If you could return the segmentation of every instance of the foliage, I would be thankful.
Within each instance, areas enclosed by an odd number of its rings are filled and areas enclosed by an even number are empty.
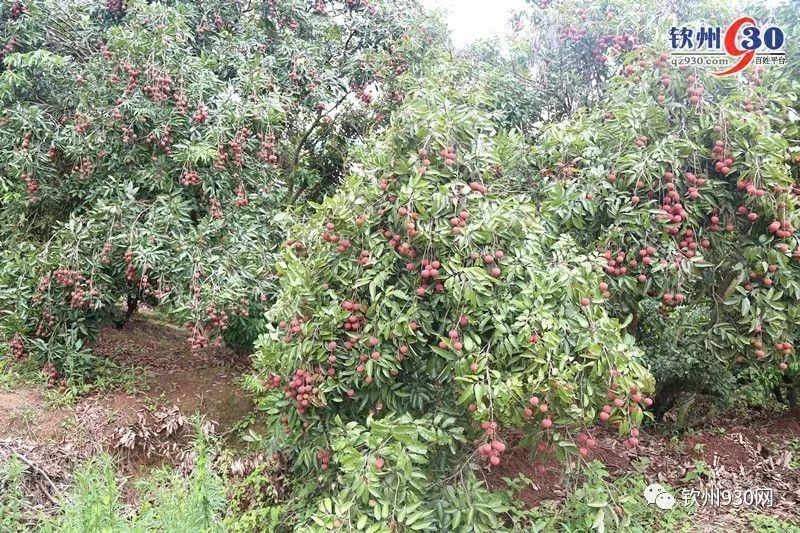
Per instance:
[[[417,497],[402,487],[417,475],[434,487],[449,470],[479,461],[496,465],[502,458],[504,428],[517,428],[526,434],[525,444],[537,444],[560,457],[589,454],[594,442],[576,434],[596,420],[611,420],[633,446],[652,384],[620,322],[604,313],[595,269],[598,261],[577,251],[574,240],[544,233],[531,206],[493,189],[492,178],[504,170],[494,150],[492,126],[475,106],[484,96],[476,91],[466,98],[440,86],[449,71],[444,68],[409,95],[385,134],[366,145],[354,167],[357,171],[293,230],[278,267],[281,291],[268,316],[270,327],[260,340],[254,363],[261,374],[249,384],[262,397],[260,402],[277,448],[289,452],[297,474],[313,472],[339,483],[331,496],[317,495],[323,501],[350,501],[347,479],[366,466],[367,451],[336,447],[336,428],[344,424],[366,446],[374,448],[376,425],[382,418],[435,415],[434,426],[464,432],[460,442],[426,454],[425,472],[405,462],[412,454],[388,448],[373,467],[392,480],[389,490],[371,489],[376,503],[373,518],[378,522],[428,519],[433,529],[445,527],[446,516],[416,515]],[[331,516],[351,510],[336,508]],[[368,499],[364,488],[357,498]]]
[[[13,455],[0,471],[0,506],[0,530],[11,532],[21,532],[26,530],[26,524],[29,520],[25,512],[25,496],[23,492],[23,479],[26,468],[22,461]]]
[[[225,488],[222,480],[212,467],[213,456],[206,440],[198,426],[194,449],[196,462],[190,474],[184,478],[176,471],[169,469],[159,470],[137,482],[141,503],[135,510],[123,501],[121,491],[122,482],[117,478],[113,460],[105,453],[83,463],[75,472],[73,484],[68,495],[63,498],[57,513],[40,524],[39,530],[45,532],[128,531],[151,531],[180,532],[189,530],[196,531],[222,531],[222,521],[225,511]]]
[[[703,368],[712,368],[720,358],[723,368],[738,364],[737,379],[793,388],[800,371],[795,349],[800,323],[797,304],[800,293],[800,253],[796,229],[800,223],[796,153],[799,119],[796,96],[799,84],[778,67],[768,70],[757,67],[745,77],[715,79],[700,71],[668,68],[664,53],[644,48],[629,56],[624,72],[612,80],[608,95],[596,109],[579,113],[546,129],[531,155],[539,174],[531,176],[527,186],[535,190],[549,231],[574,235],[581,244],[602,254],[606,278],[602,283],[608,307],[621,317],[636,312],[641,300],[657,300],[666,319],[681,304],[705,309],[709,318],[705,353],[690,356],[704,359]],[[642,333],[635,319],[631,329],[641,341]]]
[[[557,508],[545,507],[523,516],[530,521],[530,531],[561,531],[565,532],[590,531],[612,531],[640,533],[659,530],[674,531],[688,531],[691,527],[691,509],[684,508],[680,501],[676,507],[668,511],[663,511],[654,505],[647,503],[643,496],[645,489],[649,484],[645,478],[639,474],[630,474],[611,480],[604,466],[597,461],[592,461],[581,475],[582,480],[569,495],[563,506]],[[670,487],[665,487],[666,492],[674,492]]]
[[[704,306],[690,305],[680,306],[669,314],[662,314],[658,301],[644,300],[639,303],[638,333],[641,347],[646,355],[646,360],[656,382],[656,393],[654,399],[654,411],[658,419],[673,406],[682,392],[701,392],[715,397],[722,406],[730,403],[736,385],[730,364],[714,345],[713,338],[710,334],[708,309]]]
[[[418,43],[439,39],[413,2],[264,2],[107,2],[100,7],[94,2],[30,2],[2,13],[0,42],[8,43],[2,56],[0,135],[0,239],[4,241],[2,278],[11,281],[0,293],[0,307],[16,311],[3,319],[2,330],[19,358],[34,354],[52,377],[85,375],[93,363],[87,342],[101,324],[115,322],[120,327],[141,302],[160,307],[175,320],[188,325],[187,337],[194,347],[206,346],[210,338],[233,328],[228,340],[247,349],[254,336],[248,317],[261,315],[273,289],[271,265],[274,246],[283,238],[283,208],[324,193],[338,181],[348,144],[373,128],[379,128],[403,96],[395,87],[395,78],[421,60]]]

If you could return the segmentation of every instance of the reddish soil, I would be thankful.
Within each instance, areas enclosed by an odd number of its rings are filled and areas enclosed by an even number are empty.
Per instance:
[[[564,494],[561,488],[559,476],[560,469],[550,460],[535,456],[528,449],[520,448],[513,448],[504,453],[500,464],[493,468],[486,474],[486,480],[489,486],[494,489],[501,489],[505,488],[504,478],[515,479],[521,474],[533,481],[533,485],[526,485],[515,496],[531,508],[543,501],[560,499]]]
[[[39,440],[43,442],[52,442],[60,439],[64,431],[64,425],[71,414],[69,408],[53,408],[47,407],[47,401],[40,391],[31,386],[20,386],[10,391],[0,391],[0,436],[11,436],[35,432]]]
[[[80,399],[76,405],[55,407],[51,401],[59,392],[22,385],[9,392],[0,392],[0,436],[27,442],[59,444],[88,455],[105,450],[117,456],[129,472],[166,461],[179,463],[193,433],[189,417],[199,413],[204,420],[213,422],[214,431],[219,434],[235,429],[236,424],[252,412],[252,398],[235,382],[248,368],[242,358],[223,346],[195,352],[190,351],[181,330],[154,320],[151,316],[137,315],[122,329],[107,328],[101,332],[94,348],[96,354],[106,357],[121,366],[144,376],[143,383],[137,383],[135,395],[120,390],[91,394]]]
[[[95,352],[121,365],[141,367],[146,370],[148,391],[144,395],[147,401],[168,406],[174,404],[187,416],[198,412],[218,424],[221,430],[226,430],[249,413],[252,406],[252,400],[234,381],[248,369],[247,360],[222,346],[193,352],[189,349],[183,331],[170,325],[156,322],[141,316],[132,319],[123,329],[107,328],[103,330],[96,343]],[[119,412],[131,410],[130,401],[141,402],[141,395],[125,398],[113,395],[111,408],[120,407]]]
[[[592,435],[598,443],[590,458],[603,461],[612,477],[636,471],[642,472],[649,482],[667,483],[678,490],[685,488],[706,489],[714,486],[725,489],[773,488],[774,506],[770,508],[748,509],[783,520],[797,520],[800,516],[800,459],[797,448],[800,443],[800,411],[789,412],[754,411],[745,413],[728,413],[681,437],[645,429],[640,434],[640,446],[634,450],[628,450],[610,428],[595,428]],[[505,489],[504,478],[513,479],[521,474],[534,481],[516,494],[527,506],[535,506],[546,500],[562,501],[565,493],[575,480],[565,481],[562,467],[525,448],[511,446],[503,455],[501,464],[486,472],[487,481],[493,489]],[[714,507],[701,507],[697,515],[708,527],[705,531],[747,527],[745,513],[736,508]],[[702,461],[701,469],[706,472],[698,475],[697,461]]]

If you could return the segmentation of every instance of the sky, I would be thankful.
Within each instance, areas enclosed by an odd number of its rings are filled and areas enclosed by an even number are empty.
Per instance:
[[[509,29],[507,25],[512,10],[519,9],[526,5],[524,0],[423,0],[424,5],[430,9],[440,8],[445,12],[448,25],[455,45],[461,46],[477,39],[506,34]]]

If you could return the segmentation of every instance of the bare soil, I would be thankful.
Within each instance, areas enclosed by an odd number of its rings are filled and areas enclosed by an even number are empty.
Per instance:
[[[194,352],[189,349],[181,330],[146,315],[135,315],[123,329],[107,328],[101,332],[94,347],[95,352],[125,368],[135,369],[145,376],[143,383],[137,384],[142,390],[132,394],[119,390],[82,397],[75,406],[54,406],[52,398],[58,391],[45,392],[37,387],[21,385],[10,391],[0,391],[0,433],[6,439],[35,444],[60,444],[88,456],[104,450],[119,458],[124,471],[136,475],[166,461],[179,463],[192,436],[191,417],[198,413],[206,423],[205,429],[220,434],[229,432],[252,411],[252,399],[235,381],[249,369],[244,359],[222,346]]]
[[[711,490],[713,486],[720,489],[743,490],[758,488],[772,488],[774,505],[770,507],[752,508],[725,506],[700,506],[696,514],[700,524],[694,531],[716,532],[726,528],[732,531],[750,531],[747,513],[758,513],[795,524],[800,532],[800,412],[753,411],[747,412],[726,413],[681,436],[646,428],[639,435],[640,444],[634,451],[625,447],[615,432],[607,428],[594,428],[592,436],[598,444],[589,459],[599,459],[614,477],[637,471],[643,473],[648,482],[668,484],[676,489],[678,502],[682,506],[681,489]],[[516,496],[528,506],[535,506],[546,500],[564,501],[566,481],[562,478],[563,467],[527,449],[513,448],[505,453],[501,464],[486,473],[489,486],[500,489],[506,486],[503,478],[514,478],[522,474],[534,481],[534,485],[521,490]]]

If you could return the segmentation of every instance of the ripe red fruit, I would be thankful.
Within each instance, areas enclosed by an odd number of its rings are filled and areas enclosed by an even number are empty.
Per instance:
[[[496,466],[500,464],[500,457],[496,456],[492,456],[489,460],[491,464],[491,465]]]
[[[610,416],[610,414],[604,411],[599,414],[599,418],[602,422],[606,422],[609,420]]]
[[[504,452],[506,448],[505,444],[501,441],[497,440],[495,440],[491,442],[491,448],[495,450],[500,453]]]
[[[383,458],[379,457],[375,459],[375,466],[376,470],[382,470],[386,461]]]
[[[590,305],[591,301],[588,297],[583,297],[582,299],[581,297],[580,304],[581,306],[586,307]]]
[[[552,427],[552,422],[550,419],[546,418],[547,419],[543,419],[541,423],[541,427],[546,430]]]
[[[499,278],[501,275],[501,269],[497,267],[491,268],[490,275],[495,278]]]
[[[528,409],[527,407],[523,409],[523,415],[527,418],[529,418],[533,416],[533,412],[529,407]]]

